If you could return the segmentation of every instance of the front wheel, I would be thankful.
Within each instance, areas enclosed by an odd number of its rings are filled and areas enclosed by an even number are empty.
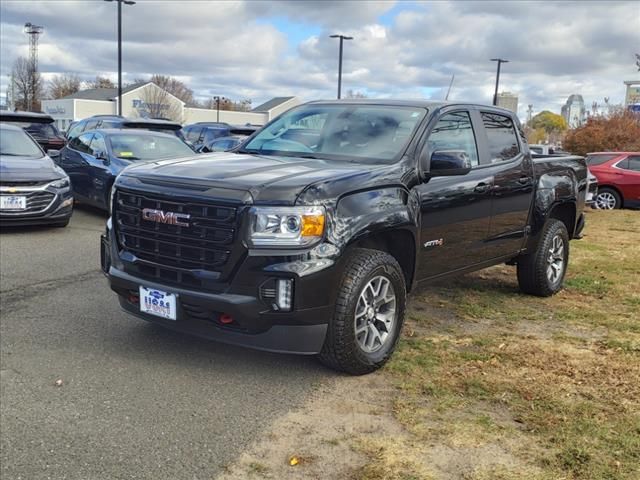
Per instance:
[[[334,369],[356,375],[361,375],[375,371],[386,363],[395,349],[404,319],[406,300],[406,287],[403,273],[396,260],[385,252],[367,249],[356,249],[349,259],[339,290],[334,316],[330,322],[324,344],[318,359],[326,365]]]
[[[550,219],[543,228],[538,245],[535,251],[519,258],[517,264],[517,275],[520,288],[523,292],[533,295],[544,297],[550,296],[558,292],[562,287],[569,257],[569,238],[567,229],[564,223],[555,219]]]

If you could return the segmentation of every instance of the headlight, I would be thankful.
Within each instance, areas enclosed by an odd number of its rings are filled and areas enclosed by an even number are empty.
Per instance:
[[[312,206],[310,207],[255,207],[250,210],[250,226],[248,242],[251,247],[294,247],[309,246],[320,241],[324,233],[325,225],[325,207]]]
[[[60,189],[68,187],[70,184],[69,179],[70,178],[66,177],[52,182],[50,182],[48,186]]]

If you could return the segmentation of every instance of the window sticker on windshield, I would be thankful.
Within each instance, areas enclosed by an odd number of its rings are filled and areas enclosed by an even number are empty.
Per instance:
[[[120,152],[119,156],[123,157],[132,156],[133,156],[133,152],[125,151],[124,152]]]

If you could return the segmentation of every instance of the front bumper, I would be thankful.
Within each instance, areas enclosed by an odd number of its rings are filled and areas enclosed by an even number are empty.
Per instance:
[[[301,275],[278,267],[291,264],[292,257],[286,256],[288,263],[282,263],[283,257],[267,257],[247,256],[228,282],[211,289],[195,289],[181,285],[161,283],[127,272],[128,257],[122,258],[109,221],[106,232],[101,239],[101,265],[113,291],[118,294],[120,305],[127,313],[171,329],[218,341],[272,352],[302,354],[319,354],[324,342],[329,320],[333,314],[337,287],[341,264],[330,262],[326,268]],[[140,286],[152,288],[176,295],[176,320],[167,320],[140,311],[138,294]],[[293,281],[293,311],[274,311],[261,295],[261,286],[274,277],[279,278],[285,277]],[[234,322],[227,324],[222,322],[223,315],[232,318]]]
[[[50,194],[54,197],[45,204],[41,208],[24,211],[0,211],[0,225],[5,226],[21,226],[40,225],[63,224],[68,222],[72,214],[73,208],[73,195],[70,187],[59,189],[48,187],[44,189],[22,190],[15,193],[11,190],[4,189],[0,191],[0,195],[10,194],[15,195],[19,195],[23,194],[28,197],[32,195],[43,194]]]

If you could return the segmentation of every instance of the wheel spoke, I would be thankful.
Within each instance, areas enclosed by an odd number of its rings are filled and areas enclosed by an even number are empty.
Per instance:
[[[364,352],[371,353],[379,350],[392,335],[396,314],[396,298],[393,284],[385,275],[379,275],[369,280],[361,291],[354,313],[354,332],[357,343]]]

